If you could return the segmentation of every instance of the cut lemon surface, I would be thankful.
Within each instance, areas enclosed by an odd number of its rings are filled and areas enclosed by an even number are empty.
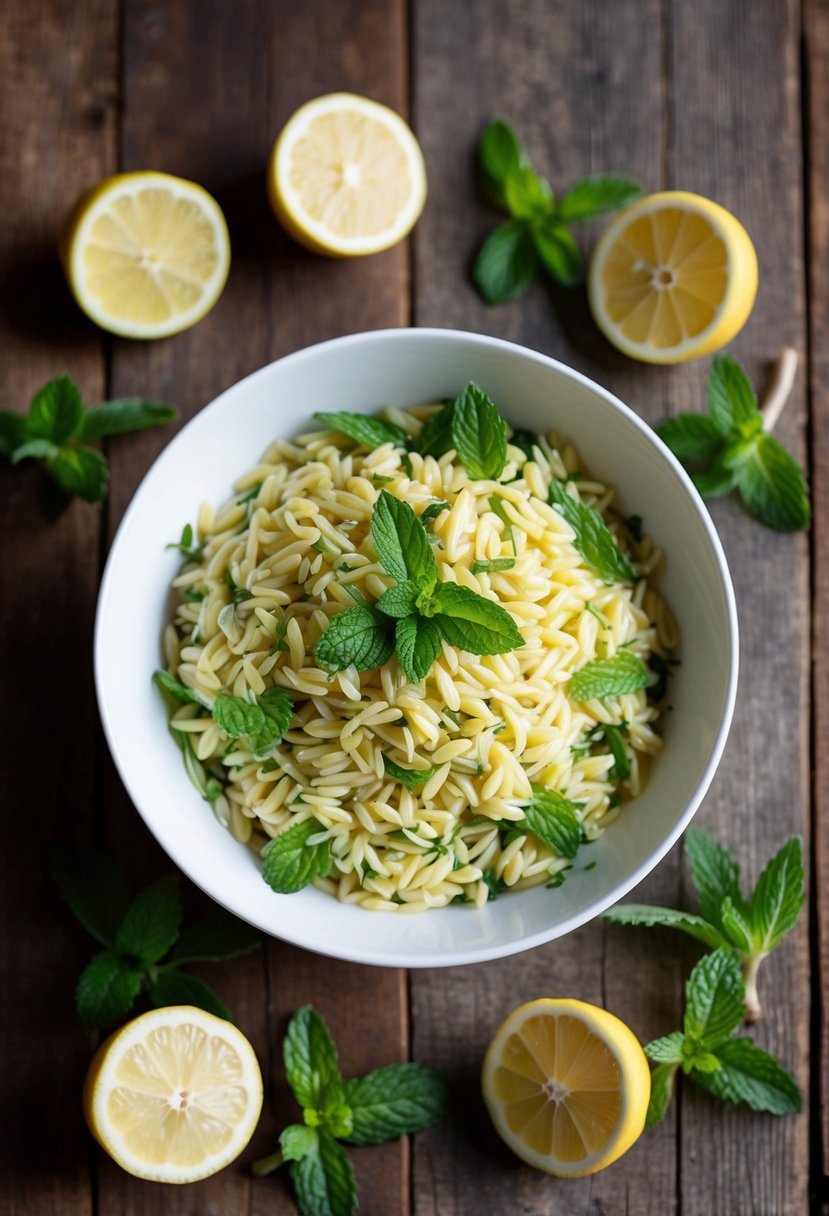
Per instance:
[[[267,181],[270,201],[280,222],[295,240],[316,252],[337,257],[361,256],[385,250],[405,237],[421,214],[426,195],[426,172],[420,146],[405,121],[390,108],[355,94],[337,93],[313,99],[294,113],[278,137],[269,161]]]
[[[230,243],[224,216],[216,201],[200,185],[159,172],[136,172],[109,177],[84,195],[73,210],[61,241],[61,255],[72,292],[83,311],[102,328],[125,337],[148,339],[171,335],[194,325],[214,306],[224,287],[230,264]]]
[[[630,1029],[615,1016],[598,1007],[574,999],[539,999],[520,1006],[502,1023],[486,1055],[482,1077],[483,1094],[498,1134],[519,1157],[538,1169],[555,1175],[576,1177],[597,1172],[621,1157],[635,1142],[643,1131],[650,1095],[650,1070],[642,1048]]]
[[[92,1134],[120,1166],[137,1177],[170,1183],[187,1183],[209,1176],[233,1161],[245,1149],[257,1124],[262,1104],[262,1079],[256,1056],[248,1040],[230,1023],[192,1006],[159,1008],[134,1019],[103,1042],[90,1066],[84,1089],[84,1111]]]
[[[677,363],[713,353],[731,341],[749,318],[757,292],[758,270],[755,249],[744,227],[729,211],[700,195],[674,191],[648,195],[620,213],[602,234],[591,260],[588,285],[590,306],[595,321],[612,344],[631,357],[651,363]]]

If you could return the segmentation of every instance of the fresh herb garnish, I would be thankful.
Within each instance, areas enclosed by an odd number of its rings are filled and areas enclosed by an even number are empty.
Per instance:
[[[526,826],[553,851],[566,858],[575,857],[582,839],[582,828],[576,812],[576,805],[558,792],[540,785],[532,784],[532,799],[524,807],[524,818]]]
[[[77,383],[65,372],[45,384],[32,399],[28,415],[0,411],[0,453],[15,464],[26,459],[35,459],[62,492],[67,502],[75,496],[92,503],[100,501],[106,494],[109,469],[100,450],[88,446],[88,442],[171,422],[177,418],[177,412],[170,407],[137,398],[116,399],[90,407],[84,407]]]
[[[325,826],[312,817],[294,824],[268,843],[262,850],[263,864],[262,876],[275,892],[288,894],[294,893],[309,885],[316,878],[325,878],[329,872],[331,865],[330,843],[327,839],[312,845],[308,843],[310,837],[325,832]]]
[[[503,879],[496,877],[495,873],[491,868],[487,868],[482,873],[482,880],[488,888],[487,902],[495,901],[500,893],[502,893],[508,888]]]
[[[513,530],[512,523],[504,507],[504,500],[501,495],[494,494],[489,497],[489,505],[491,510],[501,521],[504,525],[504,536],[510,545],[515,555],[516,549]]]
[[[613,758],[614,763],[608,775],[611,780],[624,781],[631,777],[631,765],[624,739],[622,729],[618,726],[608,723],[604,728],[604,735]]]
[[[493,559],[478,559],[472,562],[471,571],[474,575],[483,572],[501,572],[513,569],[516,563],[514,558],[497,558]]]
[[[400,427],[375,417],[358,413],[346,412],[327,413],[318,412],[313,416],[330,429],[343,433],[359,445],[374,449],[389,442],[398,447],[406,447],[407,435]]]
[[[228,693],[218,693],[211,706],[204,696],[185,686],[164,671],[157,671],[153,678],[160,687],[178,701],[198,703],[209,709],[217,726],[231,739],[246,738],[253,757],[263,759],[268,755],[287,730],[293,715],[293,703],[290,693],[279,687],[273,687],[251,701]],[[185,734],[176,730],[174,725],[170,727],[177,736]]]
[[[720,354],[713,359],[707,387],[709,414],[680,414],[656,428],[658,434],[675,455],[692,469],[692,480],[703,498],[717,497],[736,489],[749,513],[768,526],[781,531],[794,531],[808,527],[811,516],[808,487],[801,467],[779,442],[763,430],[763,418],[753,389],[740,365],[728,355]]]
[[[232,1021],[231,1013],[203,980],[177,970],[186,963],[227,960],[249,952],[260,944],[259,933],[229,913],[217,909],[204,920],[180,931],[182,914],[178,875],[163,877],[133,899],[127,882],[110,858],[94,850],[79,850],[56,844],[51,853],[51,873],[66,903],[83,927],[105,948],[93,956],[80,976],[75,993],[78,1013],[84,1024],[102,1029],[126,1018],[143,989],[155,1008],[171,1004],[192,1004]]]
[[[440,457],[453,447],[472,480],[490,479],[498,480],[507,462],[506,443],[507,426],[494,403],[480,386],[470,381],[461,393],[452,401],[446,403],[426,421],[416,442],[419,452]]]
[[[595,509],[568,494],[561,482],[553,478],[549,487],[549,500],[575,532],[573,544],[585,561],[605,583],[632,583],[637,576],[630,562],[620,550],[612,535]]]
[[[171,550],[175,549],[179,550],[184,557],[195,562],[200,560],[202,556],[204,548],[204,544],[194,544],[194,532],[192,526],[188,523],[183,527],[180,539],[175,542],[170,542],[165,545],[165,550]]]
[[[627,205],[643,193],[638,181],[622,175],[599,175],[583,179],[557,201],[547,181],[536,173],[517,137],[507,123],[497,118],[483,132],[478,147],[478,165],[482,191],[489,202],[512,217],[491,231],[479,251],[472,274],[483,299],[491,305],[520,296],[535,278],[540,267],[561,285],[574,286],[583,278],[583,256],[569,226]]]
[[[291,1020],[282,1046],[286,1075],[298,1105],[302,1108],[304,1122],[290,1125],[279,1136],[279,1151],[252,1166],[256,1176],[265,1176],[290,1161],[291,1177],[300,1216],[352,1216],[358,1205],[357,1186],[349,1158],[338,1141],[342,1140],[355,1145],[375,1145],[420,1131],[440,1118],[446,1101],[446,1086],[438,1073],[417,1063],[392,1064],[355,1079],[344,1080],[340,1071],[337,1052],[326,1023],[310,1005],[299,1010]]]
[[[429,504],[421,514],[420,519],[423,524],[431,521],[437,517],[441,513],[450,509],[450,503],[443,501]]]
[[[383,758],[384,768],[386,775],[401,783],[412,792],[427,782],[437,770],[433,767],[428,767],[424,769],[406,769],[393,762],[384,753]]]
[[[252,593],[247,589],[236,584],[229,569],[226,569],[224,573],[224,581],[230,591],[232,604],[236,606],[252,598]]]
[[[679,929],[710,947],[730,949],[742,963],[748,1021],[753,1022],[763,1017],[757,989],[757,978],[760,964],[777,946],[796,923],[804,902],[804,875],[801,837],[792,837],[766,865],[750,898],[742,896],[738,864],[731,854],[702,829],[692,828],[686,833],[685,842],[693,882],[700,900],[702,915],[649,905],[621,904],[603,914],[614,923],[646,926],[661,925]]]
[[[627,650],[620,650],[612,658],[591,660],[586,663],[573,674],[570,681],[570,693],[576,700],[583,701],[620,696],[636,691],[647,683],[649,678],[647,666],[637,657]]]

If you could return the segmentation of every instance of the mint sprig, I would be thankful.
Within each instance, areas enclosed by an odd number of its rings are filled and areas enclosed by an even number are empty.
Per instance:
[[[327,839],[310,845],[308,840],[313,836],[325,832],[325,826],[312,817],[294,824],[272,840],[262,849],[263,865],[262,876],[273,890],[282,894],[292,894],[306,887],[316,878],[325,878],[331,869],[330,843]]]
[[[0,412],[0,453],[15,464],[28,459],[36,460],[62,493],[65,506],[75,496],[92,503],[102,500],[107,490],[108,470],[104,456],[98,449],[88,446],[89,442],[174,421],[178,413],[170,407],[135,397],[111,400],[88,408],[84,407],[77,383],[65,372],[48,382],[34,395],[27,415]]]
[[[724,949],[733,953],[742,965],[748,1021],[753,1023],[763,1016],[757,989],[757,978],[761,963],[780,943],[796,923],[805,899],[802,842],[799,836],[792,837],[766,865],[750,898],[746,899],[741,892],[738,865],[730,853],[702,829],[692,828],[686,834],[685,843],[693,883],[701,903],[702,915],[648,905],[620,904],[603,914],[613,923],[648,926],[661,925],[679,929],[710,947]]]
[[[50,858],[51,873],[66,903],[84,928],[105,948],[90,958],[77,983],[75,997],[78,1014],[85,1025],[103,1029],[125,1019],[143,990],[153,1007],[190,1003],[232,1021],[232,1014],[204,981],[179,970],[186,963],[226,960],[248,953],[261,944],[257,931],[219,908],[204,920],[180,931],[182,914],[178,875],[164,876],[133,898],[124,878],[110,859],[99,852],[55,845]]]
[[[793,531],[808,528],[811,514],[808,486],[802,468],[779,442],[763,430],[763,419],[754,390],[740,365],[727,354],[719,354],[713,360],[707,387],[709,414],[681,414],[668,420],[655,429],[658,435],[677,457],[689,466],[695,486],[704,498],[713,498],[736,490],[748,512],[767,526],[780,531]]]
[[[455,399],[447,402],[426,420],[414,444],[423,455],[432,455],[438,458],[453,448],[471,480],[499,479],[507,461],[507,425],[494,402],[479,385],[471,380]]]
[[[294,712],[292,696],[285,689],[275,686],[256,697],[248,699],[224,692],[219,693],[211,704],[204,695],[184,685],[165,671],[156,671],[153,677],[155,684],[177,702],[201,704],[209,709],[214,720],[224,735],[231,739],[244,739],[254,759],[265,759],[271,755],[276,745],[288,729]],[[192,765],[192,747],[186,741],[186,732],[176,730],[175,725],[171,723],[171,729],[184,753],[186,763]],[[205,790],[200,789],[203,783],[198,778],[198,770],[194,770],[196,777],[194,783],[210,802],[214,798],[207,793],[207,778],[204,782]]]
[[[540,267],[555,281],[567,287],[580,283],[584,273],[583,255],[569,227],[626,205],[642,194],[641,185],[625,175],[600,175],[584,178],[556,201],[548,182],[534,170],[516,134],[503,119],[495,119],[482,133],[478,148],[478,171],[483,197],[494,206],[512,217],[490,232],[479,251],[473,269],[473,279],[487,304],[495,304],[520,296],[534,280]]]
[[[575,534],[573,544],[585,561],[606,584],[620,583],[630,584],[635,581],[636,573],[628,558],[621,552],[613,536],[596,510],[567,493],[563,484],[554,477],[549,486],[549,501],[570,526]]]
[[[381,419],[367,415],[349,412],[339,412],[333,413],[317,412],[313,416],[329,428],[344,434],[360,446],[364,446],[372,450],[386,443],[390,442],[397,447],[406,447],[407,439],[406,433],[400,427]]]
[[[616,697],[634,692],[645,685],[650,678],[647,668],[641,659],[626,650],[620,650],[612,658],[591,660],[587,662],[572,675],[570,682],[570,693],[578,701]]]
[[[336,1048],[324,1019],[310,1006],[303,1007],[292,1017],[282,1046],[287,1079],[303,1115],[303,1123],[290,1124],[280,1135],[278,1152],[253,1164],[254,1175],[265,1176],[289,1161],[295,1196],[301,1216],[352,1216],[358,1205],[358,1190],[350,1160],[339,1140],[356,1145],[375,1145],[420,1131],[439,1119],[445,1106],[446,1086],[438,1073],[418,1063],[392,1064],[358,1078],[343,1080]]]

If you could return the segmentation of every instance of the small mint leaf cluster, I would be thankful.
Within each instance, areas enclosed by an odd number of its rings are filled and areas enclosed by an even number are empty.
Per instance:
[[[340,1072],[337,1051],[325,1021],[311,1006],[302,1007],[291,1019],[282,1046],[287,1079],[303,1115],[303,1122],[289,1125],[279,1136],[279,1151],[253,1165],[254,1174],[264,1177],[288,1161],[300,1216],[352,1216],[358,1205],[357,1185],[351,1163],[339,1140],[355,1145],[375,1145],[423,1130],[441,1117],[446,1099],[446,1086],[438,1073],[417,1063],[392,1064],[355,1079],[345,1080]]]
[[[507,212],[511,218],[497,227],[487,236],[474,262],[473,277],[482,296],[489,305],[520,297],[541,269],[562,286],[576,286],[584,276],[583,254],[569,226],[627,205],[642,194],[641,186],[632,178],[620,175],[599,175],[585,178],[556,201],[548,182],[533,169],[525,150],[507,122],[497,118],[483,131],[478,148],[479,179],[483,195],[494,207]]]
[[[133,898],[122,874],[108,857],[94,850],[77,850],[57,844],[51,853],[51,873],[65,901],[82,926],[104,947],[89,960],[78,981],[75,995],[78,1014],[86,1026],[104,1029],[126,1018],[143,989],[154,1007],[190,1004],[232,1021],[231,1012],[204,981],[178,969],[189,963],[226,960],[251,952],[262,943],[257,931],[220,908],[203,920],[181,930],[182,911],[178,875],[164,876]]]

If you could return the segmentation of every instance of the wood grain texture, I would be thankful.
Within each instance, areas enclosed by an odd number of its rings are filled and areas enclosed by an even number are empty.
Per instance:
[[[38,500],[38,475],[29,463],[12,469],[4,464],[0,474],[0,665],[6,685],[0,704],[3,742],[0,853],[4,860],[0,921],[0,1005],[2,1124],[0,1143],[0,1211],[18,1216],[81,1216],[92,1211],[88,1144],[80,1107],[80,1090],[92,1043],[74,1016],[72,986],[94,944],[72,921],[48,877],[46,843],[54,836],[79,839],[89,831],[92,817],[96,721],[91,672],[91,638],[101,518],[97,509],[77,502],[53,525],[44,518]],[[55,252],[55,235],[74,193],[112,167],[115,147],[115,4],[107,0],[45,0],[41,5],[0,5],[0,103],[5,129],[0,145],[0,337],[3,408],[23,410],[43,383],[65,369],[75,376],[88,400],[100,399],[104,385],[104,347],[100,336],[85,324],[72,303]]]

